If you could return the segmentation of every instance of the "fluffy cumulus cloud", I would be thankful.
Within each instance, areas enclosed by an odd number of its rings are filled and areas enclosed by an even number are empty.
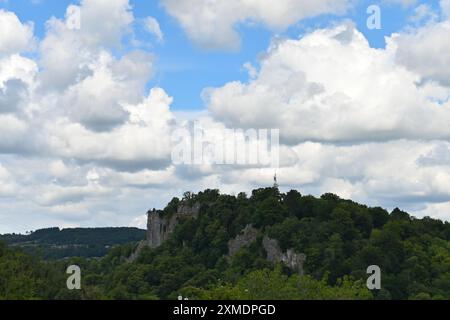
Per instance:
[[[398,35],[393,41],[398,48],[396,56],[397,62],[410,70],[419,74],[422,81],[435,81],[445,86],[450,87],[450,71],[448,67],[450,63],[450,55],[445,53],[450,51],[450,19],[437,23],[431,23],[423,28],[413,30],[405,34]]]
[[[47,22],[44,38],[34,41],[32,24],[20,21],[13,12],[0,11],[0,115],[0,180],[1,184],[0,197],[14,197],[15,208],[6,213],[12,224],[20,225],[12,216],[23,209],[37,216],[29,222],[34,227],[43,227],[51,221],[58,225],[88,223],[101,225],[102,218],[108,217],[112,224],[128,225],[131,220],[145,210],[140,203],[138,208],[123,209],[132,216],[117,217],[117,205],[106,205],[114,198],[118,198],[129,190],[160,186],[162,179],[171,178],[170,161],[170,134],[174,124],[174,117],[170,110],[171,99],[162,88],[148,88],[147,84],[152,75],[154,58],[152,54],[138,49],[124,49],[124,40],[132,31],[134,18],[129,1],[82,0],[79,6],[69,6],[64,19],[52,18]],[[22,52],[35,50],[34,59],[25,57]],[[39,222],[44,215],[44,222]]]
[[[33,26],[31,23],[23,24],[14,13],[6,11],[0,9],[0,57],[6,55],[17,53],[27,50],[31,44],[33,39]]]
[[[134,19],[128,0],[109,1],[105,0],[82,0],[80,6],[69,6],[64,20],[53,18],[47,22],[47,35],[40,44],[41,59],[40,63],[43,69],[43,80],[49,87],[63,89],[68,85],[72,84],[79,79],[87,76],[92,72],[90,64],[101,56],[106,48],[119,48],[123,36],[131,32]]]
[[[124,34],[130,31],[131,24],[134,19],[129,0],[117,0],[113,1],[103,0],[81,0],[80,21],[80,28],[81,36],[88,46],[104,46],[119,45]]]
[[[230,0],[226,1],[210,0],[160,0],[167,11],[179,21],[191,39],[201,46],[207,48],[221,48],[236,49],[240,43],[240,37],[236,29],[237,24],[241,23],[252,24],[261,24],[274,30],[281,30],[293,24],[302,19],[328,13],[342,14],[347,10],[351,2],[350,0],[318,0],[314,1],[302,0],[270,0],[266,1],[250,0]]]
[[[450,206],[450,75],[448,71],[448,0],[440,1],[442,9],[426,22],[388,37],[386,49],[374,49],[352,23],[344,22],[335,26],[314,30],[296,39],[275,39],[257,62],[244,64],[250,75],[248,82],[231,81],[220,87],[205,89],[203,93],[207,110],[201,113],[171,111],[172,97],[162,88],[148,86],[155,69],[155,55],[135,46],[133,30],[135,19],[129,1],[84,0],[77,6],[71,5],[63,18],[51,18],[41,39],[34,39],[32,23],[20,21],[14,13],[0,10],[0,212],[0,232],[21,231],[50,226],[89,226],[146,225],[142,214],[149,208],[163,206],[171,197],[180,195],[187,190],[197,191],[207,188],[219,188],[224,192],[235,193],[270,184],[275,169],[256,165],[178,165],[171,161],[174,130],[192,130],[194,120],[215,139],[217,134],[227,128],[244,129],[280,129],[280,166],[277,171],[281,188],[298,188],[303,193],[319,194],[330,192],[365,203],[390,209],[399,206],[419,216],[427,215],[447,219]],[[179,21],[193,41],[205,47],[238,47],[240,38],[236,28],[239,23],[258,23],[274,30],[281,30],[303,18],[326,13],[343,13],[351,1],[296,1],[292,0],[267,2],[243,0],[217,1],[183,1],[161,0],[167,11]],[[159,41],[165,38],[156,19],[150,17],[145,20],[147,30]]]
[[[146,80],[151,72],[152,56],[139,52],[135,52],[123,57],[120,61],[115,61],[110,55],[104,54],[100,56],[98,62],[90,66],[90,74],[66,90],[60,101],[62,106],[65,107],[70,118],[95,131],[100,131],[107,130],[125,121],[127,117],[127,113],[124,107],[124,103],[138,102],[143,92]]]
[[[420,77],[419,81],[423,82],[435,82],[443,86],[450,87],[450,74],[448,66],[450,62],[450,56],[445,53],[450,51],[450,13],[450,0],[439,0],[440,11],[436,12],[429,6],[424,4],[420,5],[416,8],[417,16],[419,20],[425,19],[425,26],[416,28],[410,28],[405,32],[393,35],[391,40],[391,44],[396,47],[396,62],[411,71],[415,73]]]
[[[274,43],[260,63],[260,70],[256,78],[247,83],[232,82],[220,88],[207,89],[204,95],[210,109],[215,118],[226,123],[230,126],[281,128],[281,134],[285,141],[292,144],[309,140],[327,142],[383,141],[395,139],[448,139],[450,135],[448,124],[450,120],[450,109],[436,102],[429,89],[420,87],[416,84],[420,79],[419,75],[396,63],[397,50],[394,44],[389,43],[386,50],[372,49],[361,33],[351,24],[344,24],[334,28],[317,30],[297,40],[286,40]]]
[[[159,168],[166,165],[170,162],[171,128],[174,119],[169,110],[171,99],[161,88],[151,89],[150,95],[137,105],[128,105],[126,109],[128,115],[125,123],[107,132],[97,132],[90,130],[78,123],[71,122],[65,118],[61,118],[55,123],[49,123],[47,130],[52,138],[49,151],[56,155],[74,159],[83,162],[93,162],[127,171],[134,171],[149,168]]]
[[[14,53],[0,58],[0,135],[2,138],[0,141],[0,153],[8,153],[23,152],[30,147],[29,139],[31,122],[28,113],[29,108],[31,91],[35,86],[34,82],[38,67],[35,62],[16,53]]]
[[[4,83],[4,87],[0,95],[0,113],[9,113],[17,111],[20,103],[26,94],[26,87],[24,83],[20,80],[16,79],[11,79]]]
[[[441,37],[440,43],[433,48],[429,42],[446,27],[448,21],[433,21],[421,28],[402,32],[387,39],[386,49],[372,49],[363,35],[351,24],[347,23],[334,27],[314,31],[298,39],[290,39],[274,42],[259,62],[259,70],[251,76],[248,82],[231,82],[221,87],[205,89],[203,95],[214,120],[225,123],[228,127],[261,128],[279,128],[282,141],[299,155],[297,163],[281,167],[278,171],[279,180],[287,187],[297,186],[302,190],[316,194],[331,192],[366,203],[390,207],[402,206],[420,216],[426,214],[442,217],[446,215],[432,210],[446,207],[450,200],[449,169],[449,135],[450,107],[447,83],[450,79],[444,68],[446,37]],[[269,176],[270,172],[253,169],[232,173],[232,180],[243,183],[250,180],[258,184],[262,178]],[[414,61],[409,64],[401,58],[403,54]],[[411,42],[409,37],[417,37]]]

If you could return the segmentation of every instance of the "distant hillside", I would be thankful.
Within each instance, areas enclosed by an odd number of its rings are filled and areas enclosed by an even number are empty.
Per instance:
[[[101,257],[107,254],[110,248],[119,245],[138,242],[145,238],[145,230],[124,227],[120,228],[72,228],[68,229],[50,228],[37,230],[29,234],[24,235],[20,234],[10,234],[0,235],[0,240],[11,246],[23,248],[26,252],[39,255],[46,259],[59,259],[76,256],[81,257]]]

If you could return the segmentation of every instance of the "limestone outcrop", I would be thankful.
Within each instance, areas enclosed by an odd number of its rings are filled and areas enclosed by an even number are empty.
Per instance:
[[[267,260],[273,263],[281,262],[283,263],[292,270],[297,271],[300,275],[304,274],[303,266],[306,259],[306,255],[302,253],[296,253],[293,249],[289,249],[285,252],[282,252],[277,240],[269,238],[267,235],[263,239],[263,246],[267,254]]]
[[[241,248],[250,246],[253,242],[255,242],[259,233],[259,231],[251,225],[247,225],[242,232],[242,233],[235,238],[229,241],[228,246],[229,251],[227,256],[231,257],[235,255]]]
[[[200,212],[200,204],[197,203],[192,206],[182,203],[174,214],[168,215],[164,215],[164,211],[159,211],[154,209],[148,212],[147,235],[146,240],[142,242],[138,245],[137,249],[130,258],[130,261],[136,260],[141,250],[146,247],[157,248],[167,241],[181,220],[186,218],[197,219]],[[293,249],[289,249],[285,252],[282,251],[277,240],[269,238],[266,234],[263,239],[262,244],[267,254],[267,260],[273,263],[282,262],[292,270],[297,272],[302,276],[304,272],[303,267],[307,255],[300,253],[296,253]],[[228,242],[228,257],[231,258],[241,249],[249,246],[256,241],[261,232],[260,230],[256,229],[253,225],[249,224],[244,228],[240,234]]]
[[[262,244],[267,254],[267,260],[273,263],[281,262],[294,271],[298,272],[298,274],[303,275],[304,271],[303,266],[306,259],[306,255],[302,253],[296,253],[293,249],[289,249],[285,252],[282,251],[277,240],[269,238],[268,235],[264,236]],[[231,258],[241,249],[249,246],[256,241],[260,231],[251,225],[247,225],[242,231],[242,232],[233,239],[228,242],[228,257]]]
[[[153,248],[159,247],[161,245],[168,239],[175,229],[181,219],[186,218],[197,218],[200,210],[200,204],[195,204],[191,206],[185,204],[181,204],[177,210],[177,212],[167,217],[163,216],[163,212],[154,209],[148,212],[147,229],[147,245]]]

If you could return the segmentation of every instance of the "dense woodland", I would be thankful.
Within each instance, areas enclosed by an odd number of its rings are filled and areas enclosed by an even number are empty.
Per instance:
[[[113,246],[137,242],[143,239],[146,231],[140,229],[123,227],[121,228],[69,228],[65,229],[53,228],[41,229],[25,235],[19,234],[12,234],[0,235],[0,240],[11,246],[18,247],[24,251],[33,255],[37,255],[45,259],[61,259],[74,256],[90,258],[105,256]]]
[[[207,190],[198,194],[186,193],[182,199],[174,198],[163,211],[163,215],[173,215],[181,203],[186,204],[200,203],[201,207],[198,219],[185,218],[177,227],[169,240],[157,249],[145,248],[137,260],[131,262],[127,259],[135,249],[136,243],[114,247],[103,259],[70,258],[65,260],[45,261],[4,244],[0,244],[0,298],[7,299],[174,299],[180,295],[193,299],[450,299],[450,223],[429,218],[417,219],[398,209],[390,213],[381,208],[370,208],[328,193],[321,197],[303,196],[296,190],[281,194],[277,188],[266,188],[253,191],[250,196],[242,193],[237,196],[222,195],[216,190]],[[262,244],[262,234],[278,240],[283,250],[293,248],[297,252],[306,254],[305,275],[299,276],[281,264],[273,265],[267,261]],[[250,223],[261,231],[261,236],[249,247],[243,248],[232,258],[227,257],[229,240],[235,237]],[[69,291],[66,287],[66,267],[72,263],[82,268],[82,290]],[[366,270],[369,265],[380,265],[382,272],[382,290],[370,291],[366,288]]]

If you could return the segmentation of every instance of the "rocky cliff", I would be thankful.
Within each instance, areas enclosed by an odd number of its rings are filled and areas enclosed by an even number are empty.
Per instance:
[[[302,253],[296,253],[293,249],[289,249],[285,252],[282,251],[277,240],[269,238],[266,234],[263,239],[262,244],[267,256],[267,260],[273,263],[283,262],[287,267],[301,275],[304,274],[303,266],[306,259],[306,255]],[[228,256],[232,257],[242,248],[249,246],[256,241],[260,231],[251,225],[247,225],[242,232],[228,243]]]
[[[196,219],[198,216],[200,208],[200,204],[195,204],[191,206],[185,204],[181,204],[178,208],[176,213],[169,216],[163,216],[163,212],[154,209],[148,212],[147,229],[147,236],[146,241],[148,246],[152,248],[158,247],[168,239],[175,229],[180,220],[184,218],[192,218]]]
[[[169,239],[170,235],[174,232],[175,228],[182,219],[190,218],[197,219],[200,211],[200,204],[197,203],[191,206],[184,204],[180,205],[175,213],[171,215],[164,215],[163,211],[159,211],[154,209],[148,212],[147,233],[146,240],[141,243],[134,254],[130,258],[131,261],[137,258],[141,250],[145,247],[157,248]],[[303,273],[303,265],[306,259],[305,255],[301,253],[296,253],[293,249],[289,249],[285,252],[282,251],[277,240],[272,239],[265,235],[263,239],[262,244],[267,254],[267,260],[273,263],[283,263],[292,270],[297,272],[302,275]],[[255,228],[251,225],[247,225],[238,236],[228,242],[228,257],[231,258],[241,249],[249,246],[256,241],[261,231]]]
[[[265,236],[263,240],[263,246],[266,251],[268,260],[273,263],[281,262],[285,264],[287,267],[303,276],[304,272],[303,266],[306,259],[306,255],[302,253],[296,253],[293,249],[289,249],[284,253],[280,248],[277,240],[269,238],[268,236]]]
[[[257,237],[259,233],[259,231],[251,225],[247,225],[245,229],[238,235],[233,239],[229,241],[228,246],[228,255],[229,257],[233,257],[241,248],[250,246],[251,244],[257,240]]]

